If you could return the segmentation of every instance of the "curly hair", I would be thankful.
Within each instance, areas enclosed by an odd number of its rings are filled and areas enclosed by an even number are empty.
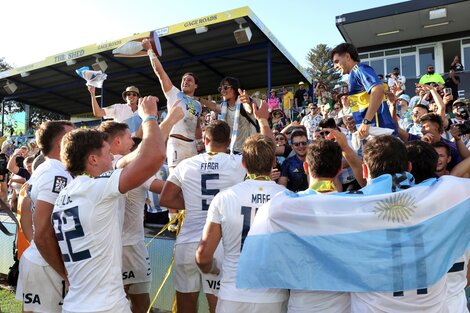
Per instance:
[[[73,122],[62,120],[57,121],[47,121],[42,123],[36,131],[36,141],[43,154],[46,156],[53,150],[54,145],[54,141],[58,138],[63,136],[65,132],[65,126],[69,126],[73,128],[74,126]]]

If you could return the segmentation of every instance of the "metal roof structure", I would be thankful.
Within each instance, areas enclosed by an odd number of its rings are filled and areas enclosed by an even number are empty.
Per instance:
[[[221,79],[226,76],[238,77],[243,88],[248,90],[297,83],[302,80],[310,83],[310,78],[298,63],[248,7],[236,9],[209,15],[185,22],[160,28],[156,30],[160,38],[163,52],[160,60],[175,86],[179,87],[182,73],[193,72],[200,78],[196,95],[216,94]],[[75,73],[76,69],[96,63],[96,59],[105,60],[108,66],[106,73],[108,77],[103,86],[102,104],[122,103],[121,93],[127,86],[134,85],[140,89],[141,95],[157,95],[160,99],[160,105],[164,105],[166,101],[157,78],[154,74],[148,57],[126,58],[113,56],[112,50],[133,39],[148,37],[151,32],[145,32],[128,37],[90,45],[51,56],[40,62],[0,72],[0,85],[4,86],[7,81],[17,84],[18,89],[10,95],[0,87],[0,100],[16,100],[34,106],[70,116],[91,111],[90,97],[83,79]],[[241,21],[243,27],[251,27],[252,39],[246,44],[237,44],[233,32],[238,29]],[[67,61],[75,64],[67,67]]]
[[[468,16],[470,9],[470,0],[415,0],[344,14],[336,17],[336,25],[345,41],[352,43],[357,47],[359,52],[385,49],[399,46],[414,45],[434,41],[453,39],[470,35],[470,20]]]

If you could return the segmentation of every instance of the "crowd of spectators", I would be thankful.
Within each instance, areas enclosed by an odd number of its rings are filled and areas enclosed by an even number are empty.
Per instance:
[[[306,164],[311,147],[319,142],[334,141],[342,152],[341,167],[332,174],[330,187],[335,191],[357,192],[367,184],[362,169],[363,148],[371,138],[385,134],[397,137],[407,145],[408,158],[412,165],[410,172],[418,182],[433,177],[451,175],[470,178],[470,122],[469,103],[463,99],[457,99],[459,79],[455,73],[463,69],[463,65],[456,58],[446,81],[430,66],[413,90],[406,89],[406,78],[401,75],[398,68],[381,80],[371,67],[360,62],[356,49],[351,44],[342,44],[332,50],[331,57],[335,68],[344,75],[349,74],[349,82],[339,82],[333,86],[326,82],[316,82],[309,90],[304,82],[299,82],[295,92],[286,87],[269,90],[269,94],[247,94],[238,78],[224,77],[218,87],[222,100],[219,104],[209,98],[195,96],[199,82],[195,73],[184,73],[180,89],[174,86],[154,53],[148,48],[151,63],[169,103],[167,116],[158,126],[156,112],[157,97],[141,97],[138,87],[130,86],[123,93],[123,99],[127,102],[102,109],[97,105],[93,87],[88,87],[95,116],[113,118],[116,123],[124,125],[116,137],[117,146],[129,140],[131,135],[142,136],[150,155],[152,143],[148,134],[152,131],[159,136],[153,143],[165,144],[170,176],[169,180],[157,190],[167,197],[165,201],[172,210],[181,210],[188,198],[199,206],[203,202],[202,212],[207,215],[210,199],[203,196],[215,196],[219,190],[207,187],[207,180],[214,180],[216,176],[199,175],[200,171],[214,165],[204,159],[219,158],[236,164],[235,172],[243,175],[241,159],[219,156],[228,152],[237,155],[245,150],[244,144],[253,140],[261,133],[275,142],[275,160],[269,177],[264,170],[255,177],[274,181],[293,192],[300,192],[313,187]],[[31,177],[34,158],[38,156],[39,151],[34,141],[24,139],[21,134],[15,141],[10,138],[3,143],[0,158],[0,170],[2,199],[6,201],[7,194],[11,195],[10,204],[14,212],[18,206],[14,196],[20,194],[22,186]],[[72,135],[66,135],[71,145],[75,144],[73,136],[97,136],[112,143],[107,145],[117,162],[112,166],[126,168],[126,157],[120,158],[123,153],[112,151],[114,138],[99,134],[101,130],[77,132],[70,129]],[[99,170],[93,170],[89,162],[83,172],[96,177],[106,174],[108,159],[96,165]],[[179,180],[174,177],[192,170],[198,173]],[[186,186],[192,179],[196,179],[197,192]],[[55,144],[54,157],[59,164],[60,148]],[[141,174],[142,178],[152,175],[152,180],[162,180],[153,173]],[[130,145],[124,151],[135,158],[138,152],[129,153]],[[148,301],[148,284],[143,293]],[[217,124],[224,134],[215,133]],[[120,239],[113,240],[111,244],[120,245]],[[191,217],[187,216],[186,226],[191,224]],[[142,163],[144,158],[140,155],[139,161],[130,164]],[[164,160],[163,148],[159,147],[159,152]],[[56,177],[51,183],[63,182]],[[143,115],[142,103],[148,112]],[[168,197],[170,187],[175,193]],[[201,228],[195,237],[199,241]],[[54,212],[63,204],[55,205]],[[192,289],[180,293],[193,293]],[[189,164],[198,164],[192,169]],[[149,209],[148,200],[144,206]],[[52,208],[54,203],[47,203]]]

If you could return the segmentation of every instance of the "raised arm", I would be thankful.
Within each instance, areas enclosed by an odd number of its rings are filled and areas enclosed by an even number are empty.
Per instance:
[[[101,108],[96,99],[95,91],[95,87],[87,85],[91,98],[91,102],[93,111],[93,115],[100,118],[105,116],[106,114],[104,109],[102,108]]]
[[[16,163],[16,159],[20,154],[20,152],[18,148],[11,156],[8,162],[7,167],[7,168],[11,173],[16,174],[19,172],[19,168]]]
[[[159,78],[160,82],[162,88],[165,93],[169,91],[173,86],[173,85],[169,77],[165,71],[163,67],[155,53],[152,49],[150,42],[148,39],[144,39],[142,42],[143,49],[147,50],[148,55],[150,59],[152,67],[157,77]]]
[[[458,127],[458,125],[454,124],[450,127],[451,136],[452,135],[453,137],[459,153],[463,160],[464,159],[470,158],[470,151],[466,146],[462,139],[461,138],[461,133]]]
[[[143,98],[139,99],[139,114],[143,121],[142,125],[143,133],[143,139],[140,145],[139,151],[135,159],[126,166],[124,168],[120,176],[119,183],[119,192],[124,193],[139,186],[158,171],[161,167],[165,159],[165,146],[163,137],[157,122],[157,98],[153,96],[148,96]]]
[[[352,170],[357,181],[361,187],[364,187],[367,183],[366,179],[363,178],[362,164],[362,160],[356,153],[348,144],[346,137],[343,133],[335,129],[324,129],[328,131],[335,137],[336,141],[342,150],[343,157],[347,162]]]

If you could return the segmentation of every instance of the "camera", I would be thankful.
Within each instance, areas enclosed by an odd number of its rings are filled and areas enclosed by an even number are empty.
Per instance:
[[[457,114],[461,117],[466,120],[468,120],[470,115],[468,108],[464,106],[461,106],[457,108]]]
[[[469,134],[470,132],[470,121],[468,120],[465,121],[465,122],[461,124],[457,124],[456,126],[458,129],[461,135]]]

